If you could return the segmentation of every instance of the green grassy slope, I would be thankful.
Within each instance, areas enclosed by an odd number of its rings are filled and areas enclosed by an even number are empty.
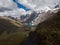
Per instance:
[[[18,24],[12,20],[8,20],[8,18],[4,17],[0,17],[0,34],[4,33],[2,32],[7,32],[7,33],[16,31],[17,29],[18,31],[19,26],[22,26]]]
[[[17,45],[23,41],[28,33],[28,31],[24,31],[24,29],[20,27],[22,27],[22,24],[14,20],[10,19],[6,17],[0,17],[0,45]]]
[[[60,45],[60,11],[59,11],[55,14],[53,15],[56,15],[52,18],[44,22],[39,24],[36,29],[36,31],[37,31],[41,38],[41,44],[39,45]]]

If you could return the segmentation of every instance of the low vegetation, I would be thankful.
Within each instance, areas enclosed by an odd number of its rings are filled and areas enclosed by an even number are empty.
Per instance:
[[[7,17],[0,17],[0,45],[17,45],[23,41],[29,32],[30,31],[24,31],[24,28],[22,28],[23,25],[19,22],[11,19]]]

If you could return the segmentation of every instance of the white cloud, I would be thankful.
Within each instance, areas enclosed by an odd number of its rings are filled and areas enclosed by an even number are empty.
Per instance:
[[[15,3],[11,0],[5,0],[7,1],[3,0],[0,0],[0,7],[12,8],[16,8],[16,7]]]
[[[52,8],[55,8],[53,7],[59,3],[59,0],[18,0],[18,2],[34,10],[40,8],[41,9],[43,7],[47,7],[45,6],[49,7],[48,6]]]
[[[35,7],[36,9],[36,5],[29,2],[31,1],[27,0],[18,0],[19,4],[20,3],[33,10]]]
[[[29,13],[32,13],[29,11],[26,12],[24,9],[19,8],[21,9],[17,8],[16,2],[15,4],[12,0],[5,0],[7,1],[3,0],[0,0],[0,9],[3,9],[4,8],[4,12],[0,12],[0,15],[17,15],[15,16],[20,15],[21,15]],[[44,7],[48,6],[53,7],[55,6],[55,2],[57,5],[59,2],[59,0],[17,0],[18,2],[33,10],[37,10],[37,11],[43,8]],[[12,10],[7,10],[10,9]],[[1,8],[2,6],[3,8]]]
[[[35,0],[37,1],[33,0],[34,4],[35,4],[39,7],[50,6],[55,7],[53,6],[59,3],[59,0]],[[32,2],[32,1],[31,0],[31,2]],[[34,3],[34,1],[35,1],[35,2]]]
[[[11,0],[5,0],[7,1],[3,0],[0,0],[0,8],[3,12],[0,11],[0,15],[7,15],[12,14],[8,12],[10,11],[11,12],[14,12],[12,11],[17,9],[17,8],[16,4]],[[10,9],[12,10],[7,10]],[[2,9],[2,7],[3,7],[3,8]]]
[[[5,0],[7,1],[3,0],[0,0],[0,16],[3,15],[7,15],[18,16],[29,13],[31,12],[27,11],[27,13],[25,10],[21,8],[19,9],[16,4],[17,3],[15,3],[11,0]],[[3,8],[2,9],[2,7],[3,7]],[[9,11],[9,9],[10,9],[10,10]]]

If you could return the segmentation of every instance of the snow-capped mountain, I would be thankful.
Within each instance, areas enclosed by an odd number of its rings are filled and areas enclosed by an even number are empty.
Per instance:
[[[57,12],[59,9],[60,8],[56,8],[52,9],[48,7],[44,7],[46,8],[42,8],[44,9],[38,12],[34,11],[29,15],[30,16],[26,19],[27,18],[23,19],[26,21],[22,21],[27,25],[31,25],[31,26],[39,24],[39,23],[44,21],[48,19],[52,16],[53,16],[53,14]]]
[[[50,18],[55,14],[53,13],[58,13],[56,12],[60,9],[59,8],[55,8],[55,9],[48,10],[44,12],[40,13],[42,14],[39,14],[37,18],[35,18],[34,23],[36,25],[40,23],[45,21],[46,20]]]

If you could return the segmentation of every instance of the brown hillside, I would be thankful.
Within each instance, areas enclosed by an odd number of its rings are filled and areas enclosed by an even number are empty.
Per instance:
[[[46,22],[41,23],[37,26],[36,30],[40,36],[41,40],[41,43],[38,45],[60,45],[60,11],[58,11],[53,18],[50,19],[45,21]]]
[[[2,32],[7,32],[7,33],[16,31],[17,29],[18,31],[18,27],[23,26],[14,20],[10,19],[6,17],[0,17],[0,34],[4,33]]]

